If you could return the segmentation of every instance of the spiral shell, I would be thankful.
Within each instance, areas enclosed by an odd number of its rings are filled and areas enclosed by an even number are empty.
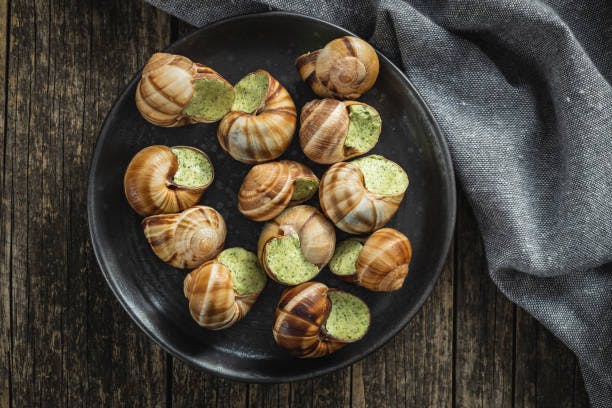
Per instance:
[[[363,154],[373,148],[380,134],[381,128],[379,127],[373,144],[369,148],[362,150],[345,144],[349,131],[350,122],[349,115],[349,106],[358,105],[366,107],[379,115],[374,108],[364,103],[353,101],[346,101],[342,102],[334,99],[324,99],[309,101],[301,110],[299,136],[301,148],[308,158],[320,164],[331,164],[346,160]]]
[[[366,42],[356,37],[346,36],[331,41],[324,48],[298,57],[295,63],[301,77],[312,89],[314,93],[323,98],[357,99],[374,85],[379,72],[379,61],[376,51]]]
[[[184,295],[188,299],[190,314],[199,325],[208,329],[217,330],[228,328],[243,318],[251,308],[257,299],[262,290],[246,294],[239,294],[232,279],[230,268],[217,259],[205,263],[188,274],[184,281]]]
[[[205,123],[213,122],[221,118],[208,119],[201,117],[188,116],[183,111],[195,93],[194,80],[203,79],[212,79],[221,81],[226,84],[228,92],[233,92],[233,88],[224,78],[211,68],[198,64],[183,56],[164,53],[154,53],[143,69],[141,79],[138,84],[135,99],[137,108],[145,119],[158,126],[167,127],[176,127],[198,122]]]
[[[277,344],[287,350],[296,357],[303,358],[317,358],[333,353],[347,344],[359,340],[355,339],[349,340],[336,338],[327,331],[325,325],[327,319],[330,314],[332,306],[329,296],[331,292],[340,292],[321,283],[315,282],[307,282],[300,285],[289,288],[283,292],[276,309],[273,330],[273,335]]]
[[[178,214],[168,214],[156,215],[145,218],[142,222],[145,236],[155,254],[163,261],[177,268],[194,268],[215,257],[222,250],[226,236],[226,225],[224,219],[217,211],[210,207],[200,205],[192,207]]]
[[[264,74],[268,77],[267,91],[258,108],[252,112],[246,112],[234,110],[227,114],[220,123],[217,134],[218,140],[222,148],[236,160],[247,164],[260,163],[272,160],[283,154],[288,147],[295,132],[297,119],[295,104],[287,91],[274,77],[264,70],[259,70],[249,75]]]
[[[335,246],[335,231],[333,226],[325,216],[314,207],[306,205],[300,205],[287,209],[274,219],[265,224],[258,242],[257,252],[260,263],[270,278],[280,283],[293,284],[285,281],[275,274],[267,263],[268,244],[275,238],[284,238],[292,236],[298,236],[300,249],[306,261],[316,266],[319,271],[327,264],[333,255]]]
[[[335,164],[328,169],[322,177],[319,192],[319,198],[322,211],[339,229],[352,234],[359,234],[372,232],[384,226],[396,212],[405,194],[405,189],[399,194],[377,194],[366,189],[364,176],[361,169],[352,162],[342,162]]]
[[[128,166],[124,178],[124,192],[130,206],[141,216],[147,216],[164,213],[176,213],[192,206],[199,201],[203,193],[210,185],[214,178],[214,170],[209,182],[205,185],[197,187],[189,187],[176,184],[173,179],[178,169],[178,157],[173,153],[172,148],[187,148],[197,152],[210,162],[208,156],[203,152],[195,148],[187,146],[176,146],[171,148],[161,145],[154,145],[143,149],[135,155]]]
[[[409,240],[403,233],[391,228],[383,228],[374,232],[367,240],[351,239],[364,243],[354,265],[355,270],[353,274],[347,275],[336,275],[342,279],[374,291],[393,291],[401,288],[409,269],[409,264],[412,257],[412,248]],[[330,268],[335,275],[336,273],[333,267],[335,255],[330,264]],[[336,247],[339,249],[343,243]]]
[[[285,160],[281,161],[265,163],[254,166],[247,174],[238,193],[238,209],[245,217],[257,221],[266,221],[275,217],[288,207],[308,200],[316,191],[320,180],[315,175],[307,166],[294,161]],[[310,183],[312,192],[303,197],[294,197],[297,182]]]

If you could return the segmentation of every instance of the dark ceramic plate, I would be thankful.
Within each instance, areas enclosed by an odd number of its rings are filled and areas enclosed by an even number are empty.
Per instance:
[[[217,124],[201,124],[177,128],[160,128],[145,122],[135,107],[134,96],[138,74],[119,98],[107,118],[99,138],[91,168],[88,196],[88,216],[92,242],[97,259],[108,283],[122,305],[142,330],[171,354],[199,368],[224,377],[253,382],[285,382],[313,377],[347,366],[379,348],[407,324],[430,294],[445,260],[454,227],[455,209],[455,187],[449,152],[432,116],[413,86],[389,60],[380,54],[380,74],[376,84],[361,100],[374,106],[383,118],[383,130],[379,143],[372,152],[381,154],[401,164],[410,176],[410,186],[398,212],[388,225],[400,230],[411,239],[414,255],[406,282],[401,290],[390,293],[374,293],[339,281],[325,268],[316,279],[356,294],[366,301],[372,311],[372,325],[365,338],[327,357],[310,360],[295,359],[275,344],[271,332],[273,314],[283,287],[271,281],[245,319],[229,329],[215,332],[201,328],[191,319],[181,285],[187,271],[175,269],[156,258],[145,240],[140,225],[141,218],[129,206],[123,194],[123,175],[132,156],[144,147],[154,144],[196,146],[209,154],[216,168],[216,178],[211,188],[205,192],[201,203],[214,207],[224,216],[228,227],[226,247],[240,246],[255,251],[261,224],[247,220],[237,211],[237,193],[242,180],[250,166],[236,162],[221,150],[216,139]],[[266,69],[287,88],[299,109],[316,95],[300,80],[293,64],[296,57],[305,52],[320,48],[331,39],[351,33],[343,29],[312,18],[284,13],[270,13],[233,18],[203,28],[170,46],[167,50],[212,66],[233,84],[246,74],[259,68]],[[320,177],[325,168],[305,159],[295,136],[292,146],[282,157],[307,163]],[[343,239],[347,234],[339,233],[338,238]],[[308,204],[318,205],[315,199]]]

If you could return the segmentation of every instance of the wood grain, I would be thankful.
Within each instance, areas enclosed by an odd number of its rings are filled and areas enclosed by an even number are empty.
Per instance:
[[[12,349],[11,326],[11,262],[12,222],[10,209],[12,208],[12,197],[4,192],[8,191],[9,181],[6,176],[7,154],[6,150],[8,145],[6,135],[6,110],[7,56],[8,20],[8,4],[6,0],[0,0],[0,127],[0,146],[2,146],[2,154],[0,158],[0,167],[2,171],[0,178],[0,224],[0,349],[0,406],[5,407],[10,405],[11,397],[11,386],[12,368],[11,361]]]
[[[585,407],[589,405],[575,357],[534,319],[502,297],[488,277],[481,239],[468,203],[461,197],[454,248],[431,297],[407,327],[380,350],[351,367],[320,378],[291,384],[261,385],[233,382],[199,372],[165,354],[139,330],[115,300],[96,265],[89,242],[86,213],[86,190],[90,159],[103,120],[120,91],[149,55],[194,29],[136,0],[80,1],[76,0],[0,0],[0,82],[1,108],[0,249],[0,407],[58,406],[295,407],[453,407],[548,407]]]
[[[456,254],[455,311],[456,315],[455,350],[455,405],[463,407],[512,407],[513,373],[513,324],[515,308],[497,289],[487,274],[486,261],[483,247],[472,212],[465,198],[461,195],[458,205],[458,220],[456,234]]]

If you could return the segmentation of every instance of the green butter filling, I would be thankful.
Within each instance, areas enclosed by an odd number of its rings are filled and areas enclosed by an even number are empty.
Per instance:
[[[380,117],[376,110],[368,106],[358,105],[349,105],[349,124],[348,133],[344,143],[346,147],[350,147],[354,148],[360,152],[364,153],[372,149],[377,143],[382,122]]]
[[[218,79],[205,78],[194,81],[194,94],[183,110],[183,113],[189,116],[200,118],[207,121],[216,121],[220,119],[228,113],[234,101],[235,93],[230,84]]]
[[[363,246],[361,242],[351,239],[344,241],[337,245],[333,256],[329,264],[330,269],[333,274],[343,276],[353,275],[356,270],[356,263]]]
[[[370,324],[370,314],[368,306],[360,299],[355,296],[345,292],[330,292],[328,296],[331,302],[331,309],[325,324],[325,328],[330,335],[338,339],[349,341],[357,340],[363,337],[366,333]]]
[[[201,187],[210,184],[213,174],[213,167],[211,162],[205,156],[193,149],[178,147],[180,148],[172,148],[172,151],[178,159],[178,169],[174,175],[173,180],[175,184],[188,187]]]
[[[232,111],[241,111],[247,113],[253,113],[260,106],[266,95],[269,84],[269,79],[267,73],[256,72],[247,75],[235,85],[236,95],[232,108]]]
[[[266,284],[266,276],[264,272],[261,268],[255,254],[242,248],[236,247],[223,250],[218,257],[218,261],[227,267],[231,273],[233,285],[237,293],[241,295],[246,295],[261,292]]]
[[[381,156],[377,155],[371,155],[350,162],[359,167],[364,175],[366,189],[375,194],[392,195],[403,193],[409,185],[408,177],[404,170],[396,163]]]
[[[279,282],[288,285],[296,285],[308,281],[318,274],[319,268],[315,265],[307,261],[300,247],[299,239],[297,235],[291,235],[286,237],[272,238],[266,245],[266,262],[269,269]]]
[[[301,201],[309,199],[312,197],[318,188],[319,184],[317,180],[313,179],[296,179],[294,186],[294,191],[291,200],[294,201]]]

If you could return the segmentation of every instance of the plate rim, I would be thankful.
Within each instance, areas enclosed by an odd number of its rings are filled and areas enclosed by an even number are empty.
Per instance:
[[[93,213],[94,183],[94,169],[98,168],[102,146],[112,122],[118,112],[118,102],[129,95],[129,91],[139,78],[143,67],[138,70],[115,99],[101,126],[94,148],[89,170],[87,194],[87,219],[90,241],[98,267],[116,299],[139,329],[151,340],[167,353],[192,367],[213,375],[239,382],[266,384],[278,384],[311,379],[342,369],[363,359],[383,347],[397,335],[421,310],[424,304],[431,296],[433,290],[439,279],[448,256],[456,227],[457,195],[454,169],[449,148],[443,132],[429,106],[413,84],[406,76],[403,71],[374,46],[379,58],[392,67],[414,95],[423,112],[434,135],[434,141],[438,144],[441,162],[446,166],[447,191],[446,198],[449,204],[446,220],[446,229],[441,258],[437,261],[433,278],[427,285],[416,305],[411,313],[407,313],[395,328],[386,332],[365,351],[354,355],[338,363],[303,373],[280,377],[260,376],[251,374],[247,371],[238,371],[226,372],[213,365],[208,365],[204,362],[198,363],[165,341],[146,325],[129,305],[113,276],[112,272],[103,259],[104,245],[97,240],[97,228]],[[191,33],[173,42],[158,52],[163,52],[180,45],[199,35],[203,31],[221,25],[234,23],[241,20],[256,19],[263,17],[291,18],[305,20],[311,23],[327,25],[347,35],[362,37],[340,26],[322,19],[298,13],[285,11],[267,11],[256,13],[237,15],[222,19],[198,28]]]

